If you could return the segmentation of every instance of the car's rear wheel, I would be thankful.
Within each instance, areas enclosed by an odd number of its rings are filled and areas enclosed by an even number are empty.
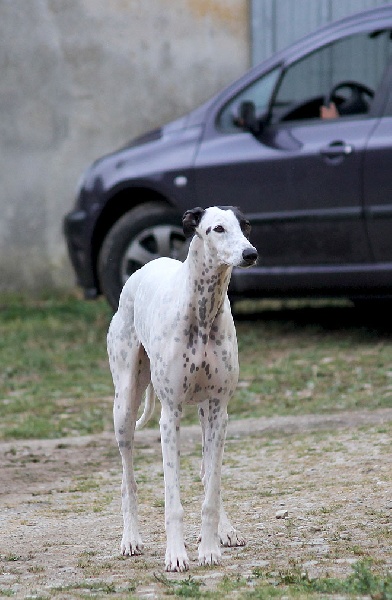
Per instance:
[[[182,260],[186,257],[187,246],[181,225],[181,218],[179,213],[160,203],[150,202],[137,207],[123,215],[113,226],[104,239],[98,259],[98,274],[101,290],[113,308],[117,309],[119,297],[123,286],[129,276],[149,261],[164,256]]]

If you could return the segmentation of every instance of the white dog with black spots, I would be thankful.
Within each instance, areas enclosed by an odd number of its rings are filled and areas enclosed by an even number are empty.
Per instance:
[[[205,492],[202,513],[199,553],[199,565],[218,565],[221,558],[220,546],[241,546],[246,542],[230,523],[221,501],[221,468],[228,418],[227,405],[236,388],[239,370],[236,334],[227,293],[233,267],[248,267],[256,264],[258,253],[249,241],[250,224],[238,209],[231,207],[211,207],[206,209],[194,208],[183,215],[183,228],[186,236],[193,236],[186,260],[182,262],[168,258],[161,258],[151,261],[131,276],[124,286],[117,311],[112,320],[108,334],[108,354],[115,389],[114,412],[115,432],[123,464],[122,499],[124,526],[121,548],[123,555],[139,555],[143,548],[138,522],[137,489],[133,468],[134,430],[144,425],[153,413],[156,395],[161,403],[160,425],[165,485],[165,523],[167,539],[165,566],[167,571],[186,571],[189,567],[183,532],[183,510],[180,498],[180,423],[184,404],[197,404],[201,423],[203,452],[201,474]],[[145,392],[146,398],[143,416],[137,421],[138,410]]]

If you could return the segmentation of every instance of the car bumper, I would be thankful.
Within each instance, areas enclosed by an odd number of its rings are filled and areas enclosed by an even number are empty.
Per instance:
[[[82,210],[74,210],[67,214],[64,219],[63,227],[68,249],[69,257],[76,274],[77,284],[82,287],[86,298],[95,298],[100,294],[94,272],[91,255],[86,248],[86,240],[87,222],[88,216],[86,212]]]

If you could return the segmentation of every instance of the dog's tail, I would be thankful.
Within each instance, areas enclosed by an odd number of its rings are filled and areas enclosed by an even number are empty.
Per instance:
[[[143,413],[136,423],[136,430],[142,429],[150,419],[154,413],[155,405],[155,391],[151,382],[150,382],[146,390],[145,395],[145,403]]]

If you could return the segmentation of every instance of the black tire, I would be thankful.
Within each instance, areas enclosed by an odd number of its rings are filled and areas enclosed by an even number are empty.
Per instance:
[[[352,302],[357,310],[364,314],[372,315],[376,317],[383,317],[386,315],[390,315],[392,308],[392,300],[389,296],[384,298],[363,298],[359,299],[355,298],[351,299]]]
[[[114,224],[105,237],[98,258],[98,274],[101,290],[113,309],[117,309],[120,293],[125,282],[131,274],[151,260],[162,256],[166,256],[180,260],[185,259],[187,247],[181,224],[181,215],[163,204],[155,202],[150,202],[139,206],[126,213]]]

